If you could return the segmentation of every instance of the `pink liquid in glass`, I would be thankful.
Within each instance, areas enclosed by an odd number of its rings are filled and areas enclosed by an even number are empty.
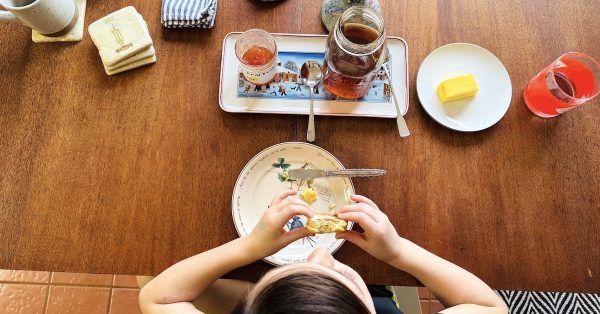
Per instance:
[[[578,53],[569,53],[562,56],[555,62],[550,65],[534,77],[525,88],[524,97],[527,106],[536,115],[547,118],[557,116],[568,110],[578,106],[594,98],[600,91],[600,65],[590,57],[586,55]]]

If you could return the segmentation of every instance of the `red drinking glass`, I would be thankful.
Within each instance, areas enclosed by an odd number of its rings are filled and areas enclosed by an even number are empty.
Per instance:
[[[600,64],[590,56],[586,54],[577,52],[571,52],[564,54],[535,76],[527,85],[524,92],[524,99],[527,106],[533,113],[541,117],[548,118],[554,117],[591,100],[600,93]]]

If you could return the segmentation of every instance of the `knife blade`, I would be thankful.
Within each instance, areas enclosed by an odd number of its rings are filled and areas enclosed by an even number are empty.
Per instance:
[[[312,179],[322,177],[365,177],[380,176],[385,175],[386,171],[381,169],[354,169],[332,170],[306,169],[293,169],[288,171],[289,179],[303,180]]]

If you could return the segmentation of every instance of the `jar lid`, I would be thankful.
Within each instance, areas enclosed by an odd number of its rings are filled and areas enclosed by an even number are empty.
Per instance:
[[[370,6],[379,13],[382,14],[382,10],[380,4],[378,0],[324,0],[322,7],[322,21],[325,26],[330,33],[337,21],[345,10],[353,6]]]

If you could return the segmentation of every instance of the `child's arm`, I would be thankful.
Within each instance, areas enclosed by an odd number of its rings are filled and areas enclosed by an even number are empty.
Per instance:
[[[509,313],[506,305],[487,284],[473,274],[462,268],[429,252],[410,241],[401,238],[400,249],[403,253],[388,263],[397,268],[411,274],[428,287],[431,291],[442,303],[451,307],[441,312],[446,314],[457,313]]]
[[[199,297],[208,286],[225,274],[239,267],[246,265],[273,254],[283,248],[288,244],[309,234],[305,227],[288,232],[282,228],[294,215],[312,216],[313,210],[310,206],[295,196],[296,191],[286,191],[275,198],[272,203],[250,235],[232,241],[218,247],[179,262],[163,272],[146,285],[140,292],[140,307],[144,313],[199,313],[191,303],[191,302]]]
[[[336,235],[337,237],[346,239],[360,247],[375,257],[390,264],[396,268],[409,273],[425,284],[442,303],[450,307],[441,312],[446,314],[461,313],[509,313],[506,305],[494,292],[491,288],[476,276],[460,267],[433,254],[413,243],[400,237],[386,215],[370,200],[362,196],[353,196],[352,199],[356,204],[345,206],[336,212],[339,218],[359,223],[366,232],[362,233],[350,231]]]
[[[222,275],[234,269],[253,262],[260,258],[254,254],[251,242],[246,238],[239,238],[218,247],[179,262],[163,272],[147,284],[140,292],[140,307],[144,313],[199,313],[191,302],[198,298],[206,288]]]

